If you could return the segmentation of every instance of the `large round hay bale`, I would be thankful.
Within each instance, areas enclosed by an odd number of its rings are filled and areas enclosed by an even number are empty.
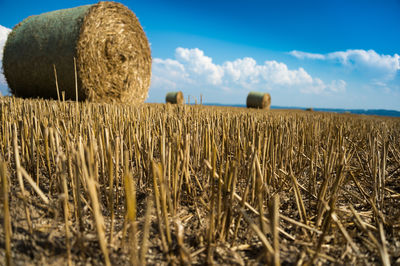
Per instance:
[[[266,109],[270,109],[271,101],[271,99],[270,94],[266,93],[258,92],[249,92],[249,93],[247,97],[246,104],[248,108],[255,108]]]
[[[166,98],[166,103],[177,104],[184,104],[184,97],[182,92],[180,91],[176,92],[171,92],[167,93]]]
[[[128,102],[132,103],[143,102],[147,97],[151,74],[151,52],[147,38],[135,14],[122,4],[111,2],[100,2],[96,4],[51,12],[29,17],[14,27],[7,40],[4,50],[3,67],[5,76],[12,94],[16,96],[26,98],[30,97],[57,98],[57,92],[55,83],[54,66],[56,68],[59,90],[64,91],[66,99],[76,99],[75,82],[74,57],[76,60],[78,95],[79,100]]]

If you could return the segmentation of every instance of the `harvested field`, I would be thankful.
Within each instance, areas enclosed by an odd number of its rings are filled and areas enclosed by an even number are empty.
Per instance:
[[[394,118],[298,111],[256,110],[241,108],[146,104],[138,106],[17,99],[3,97],[0,101],[0,152],[1,202],[0,257],[17,265],[100,265],[104,264],[123,265],[204,264],[246,265],[251,264],[349,264],[360,265],[400,263],[400,119]]]

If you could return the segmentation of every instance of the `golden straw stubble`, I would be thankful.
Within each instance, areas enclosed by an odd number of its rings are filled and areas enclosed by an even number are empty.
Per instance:
[[[9,193],[9,215],[14,229],[11,237],[4,228],[0,237],[15,247],[22,245],[31,252],[32,258],[18,248],[12,249],[13,260],[21,264],[38,263],[67,265],[68,238],[71,244],[71,264],[103,264],[107,263],[120,264],[206,264],[304,264],[375,264],[379,261],[383,265],[398,262],[396,248],[400,240],[398,221],[399,206],[400,140],[400,120],[396,118],[284,110],[259,111],[241,108],[198,106],[167,106],[163,104],[147,104],[137,106],[31,100],[3,97],[0,101],[0,162],[3,157],[9,171],[1,176],[9,186],[3,193]],[[73,206],[74,215],[60,220],[60,203]],[[41,254],[43,245],[55,248],[61,252]],[[26,220],[32,213],[32,234],[26,234],[30,227]],[[6,249],[0,247],[0,252],[6,256]],[[4,220],[7,216],[3,201]]]

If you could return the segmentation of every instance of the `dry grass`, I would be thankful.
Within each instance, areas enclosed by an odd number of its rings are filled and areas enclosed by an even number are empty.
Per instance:
[[[232,264],[241,265],[254,263],[287,264],[399,264],[400,225],[400,119],[392,118],[333,114],[316,112],[248,110],[244,108],[224,108],[146,104],[139,107],[89,103],[79,103],[1,98],[0,104],[0,170],[2,183],[0,243],[0,256],[19,264],[97,264],[127,265],[131,264]]]

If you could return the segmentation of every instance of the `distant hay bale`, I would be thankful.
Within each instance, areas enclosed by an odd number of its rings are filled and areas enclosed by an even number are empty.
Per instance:
[[[122,4],[111,2],[100,2],[96,4],[55,11],[27,18],[14,27],[8,38],[4,49],[3,66],[5,76],[12,94],[18,97],[28,98],[32,97],[57,98],[57,92],[55,84],[54,65],[56,69],[59,88],[60,92],[65,91],[65,99],[76,99],[75,85],[74,58],[76,58],[78,93],[78,100],[137,103],[144,101],[147,97],[151,74],[151,52],[147,38],[135,14]]]
[[[184,104],[184,97],[182,92],[180,91],[176,92],[171,92],[167,93],[166,98],[166,103],[177,104]]]
[[[248,108],[255,108],[266,109],[270,109],[271,101],[271,97],[269,93],[253,92],[249,92],[248,96],[247,97],[246,104]]]

